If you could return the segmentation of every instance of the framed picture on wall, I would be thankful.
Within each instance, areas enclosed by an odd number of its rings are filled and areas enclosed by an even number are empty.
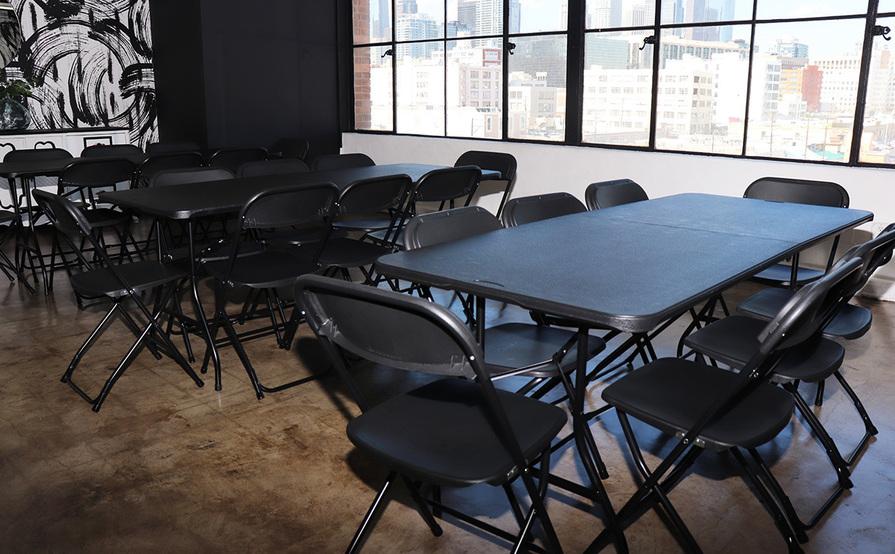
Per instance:
[[[91,136],[89,137],[84,137],[83,139],[84,147],[85,149],[91,146],[100,145],[113,145],[113,140],[112,136]]]

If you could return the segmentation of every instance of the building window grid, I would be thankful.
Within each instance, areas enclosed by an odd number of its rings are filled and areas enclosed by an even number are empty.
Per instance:
[[[892,167],[895,163],[895,157],[883,161],[861,161],[864,122],[862,109],[855,114],[849,155],[841,162],[748,154],[747,147],[749,132],[749,111],[753,104],[752,76],[756,47],[754,43],[755,29],[765,24],[824,22],[850,20],[867,22],[864,34],[854,36],[863,43],[855,59],[824,61],[830,67],[859,69],[858,82],[838,85],[837,92],[846,94],[854,90],[864,91],[864,98],[855,97],[855,104],[863,106],[869,95],[868,82],[871,69],[865,57],[873,55],[877,21],[887,18],[895,18],[895,11],[876,11],[881,0],[868,0],[867,12],[846,14],[776,18],[763,18],[758,16],[758,4],[772,0],[752,0],[752,17],[721,20],[661,23],[662,4],[670,0],[655,0],[655,21],[651,24],[596,28],[582,24],[584,38],[603,33],[645,32],[654,38],[653,44],[661,48],[661,31],[715,27],[748,26],[752,32],[749,44],[748,82],[741,153],[732,153],[677,149],[657,147],[655,141],[656,118],[661,114],[674,118],[673,111],[660,112],[654,97],[648,113],[651,126],[649,146],[633,146],[587,141],[580,136],[570,140],[543,140],[510,137],[508,131],[514,119],[521,122],[524,115],[510,113],[509,104],[522,98],[521,91],[509,91],[508,70],[510,50],[514,39],[558,36],[566,38],[566,56],[570,54],[569,36],[573,33],[571,25],[562,30],[512,33],[508,27],[510,4],[517,0],[503,0],[503,33],[477,36],[450,36],[448,29],[449,0],[444,0],[444,17],[441,37],[421,40],[398,40],[396,31],[397,21],[396,3],[407,0],[387,0],[391,5],[391,41],[353,43],[353,50],[387,48],[391,50],[393,81],[392,103],[393,121],[397,121],[398,108],[395,87],[397,67],[394,53],[398,46],[438,42],[444,50],[444,133],[429,136],[483,140],[495,140],[652,151],[814,163],[834,163],[838,165]],[[449,113],[447,83],[448,63],[446,57],[449,43],[501,40],[500,63],[503,75],[500,83],[504,100],[501,104],[502,117],[500,138],[454,135],[449,132]],[[653,85],[653,97],[663,92],[657,80],[661,52],[654,46],[652,80],[639,75],[637,82],[650,81]],[[779,90],[780,74],[768,75],[763,94]],[[581,120],[586,119],[582,109],[583,95],[568,92],[568,103],[578,102],[578,110],[567,110],[578,113]],[[398,132],[396,125],[385,131],[358,129],[353,119],[354,130],[363,133],[406,135],[417,134]],[[579,10],[583,15],[586,0],[568,0],[567,11]],[[712,91],[693,88],[693,95],[713,97]],[[494,128],[495,120],[489,117],[483,124],[489,131]],[[644,111],[634,108],[625,111],[642,115]],[[585,54],[583,50],[579,55],[583,69]],[[884,87],[895,90],[895,81]],[[569,16],[569,24],[574,23],[574,16]],[[700,80],[695,75],[691,86]],[[356,92],[352,86],[352,102]],[[706,51],[695,51],[698,56]],[[895,66],[891,73],[895,79]],[[670,76],[667,82],[674,82]]]

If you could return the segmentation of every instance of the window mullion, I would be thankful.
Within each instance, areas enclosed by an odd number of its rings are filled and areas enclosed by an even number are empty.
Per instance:
[[[653,32],[655,40],[653,46],[652,88],[650,115],[649,137],[648,148],[655,151],[656,145],[657,113],[659,86],[659,65],[661,57],[661,26],[662,0],[656,0],[655,5],[654,23]]]
[[[749,46],[750,50],[749,55],[747,80],[744,117],[743,126],[743,135],[741,152],[741,156],[747,156],[747,151],[748,131],[749,125],[752,85],[753,68],[755,48],[756,25],[757,10],[758,0],[753,0],[753,20],[751,25]]]
[[[501,50],[501,57],[503,61],[502,68],[502,111],[501,109],[502,140],[508,140],[509,114],[509,51],[508,47],[509,41],[509,24],[510,20],[509,7],[509,0],[503,0],[503,28]]]
[[[582,141],[583,111],[583,81],[585,41],[585,6],[586,0],[569,0],[566,40],[566,61],[567,65],[566,74],[565,139],[566,144],[579,145]]]
[[[855,117],[853,127],[849,164],[856,164],[860,162],[860,154],[864,122],[869,75],[874,39],[874,28],[878,11],[878,0],[868,0],[868,10],[865,28],[865,34],[863,46],[856,102]]]

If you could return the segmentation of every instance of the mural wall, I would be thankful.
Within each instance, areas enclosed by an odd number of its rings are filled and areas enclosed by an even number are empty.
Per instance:
[[[23,78],[33,85],[33,97],[28,100],[32,118],[31,128],[56,129],[111,126],[130,128],[132,142],[143,146],[157,139],[157,127],[152,52],[149,0],[11,0],[20,20],[25,41],[16,61],[6,68],[7,78]]]

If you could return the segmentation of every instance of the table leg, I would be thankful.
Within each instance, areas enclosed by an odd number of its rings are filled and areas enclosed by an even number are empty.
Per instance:
[[[206,347],[214,365],[215,379],[215,391],[221,391],[221,370],[219,354],[216,348],[215,341],[204,313],[198,290],[198,272],[196,266],[196,259],[194,237],[193,224],[193,220],[187,220],[186,224],[187,228],[188,248],[190,264],[190,276],[192,296],[196,318],[202,330],[206,343]]]
[[[28,217],[28,221],[29,233],[34,245],[34,251],[36,254],[39,262],[41,278],[43,283],[45,293],[50,294],[49,283],[46,266],[44,262],[43,255],[39,243],[34,224],[34,211],[31,196],[32,180],[35,178],[22,178],[22,187],[25,200]],[[37,278],[35,275],[35,285],[38,285]]]
[[[27,232],[22,219],[22,212],[15,178],[8,178],[13,209],[16,217],[13,223],[15,227],[14,239],[15,241],[15,254],[14,258],[16,274],[20,283],[24,284],[31,294],[36,292],[35,288],[30,284],[25,276],[25,258],[28,252],[28,242]]]

